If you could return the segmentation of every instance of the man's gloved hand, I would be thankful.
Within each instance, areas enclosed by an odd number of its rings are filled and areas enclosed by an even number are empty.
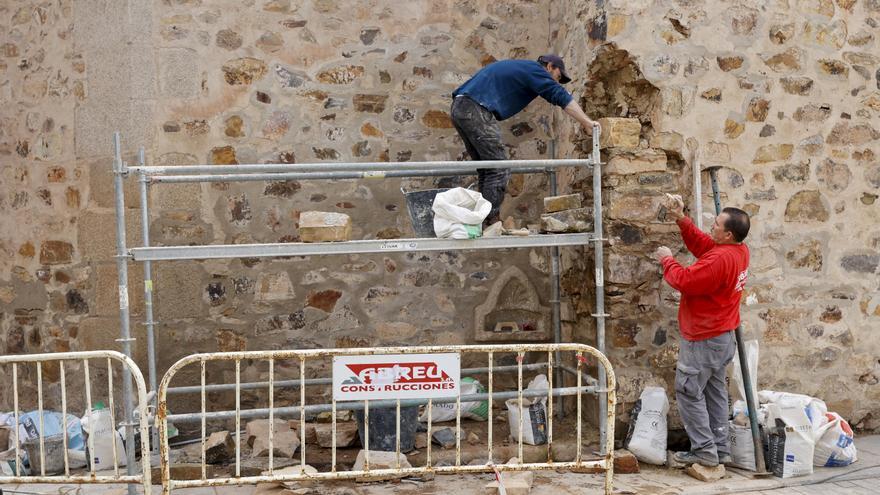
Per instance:
[[[666,208],[669,215],[673,217],[674,221],[684,217],[684,205],[683,200],[681,195],[673,195],[666,192],[666,198],[664,205]]]
[[[672,251],[667,246],[661,246],[657,248],[654,254],[654,257],[658,262],[664,258],[668,256],[672,256]]]

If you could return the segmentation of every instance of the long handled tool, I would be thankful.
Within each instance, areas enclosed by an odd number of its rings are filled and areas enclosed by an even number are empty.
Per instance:
[[[756,472],[758,475],[767,474],[763,450],[762,439],[759,431],[755,400],[752,394],[752,383],[745,352],[742,334],[741,325],[736,327],[735,331],[735,338],[738,352],[739,360],[749,417],[752,436],[754,445],[756,466]],[[718,216],[721,212],[720,195],[717,180],[717,171],[720,167],[715,166],[706,168],[710,175],[711,184],[716,214]],[[697,211],[698,216],[703,213]]]

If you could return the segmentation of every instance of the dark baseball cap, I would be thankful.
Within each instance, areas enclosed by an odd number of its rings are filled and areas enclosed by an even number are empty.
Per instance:
[[[565,84],[571,81],[571,79],[567,73],[566,70],[565,64],[562,58],[555,54],[546,54],[538,57],[538,62],[543,65],[549,63],[556,67],[560,69],[561,73],[560,83]]]

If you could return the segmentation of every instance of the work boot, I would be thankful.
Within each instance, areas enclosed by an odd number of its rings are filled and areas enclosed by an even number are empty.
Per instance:
[[[733,463],[733,460],[730,454],[719,454],[719,464],[721,464],[728,465]]]
[[[717,460],[707,459],[689,451],[682,451],[673,453],[673,459],[677,462],[688,465],[693,464],[699,464],[706,467],[715,467],[719,464]]]

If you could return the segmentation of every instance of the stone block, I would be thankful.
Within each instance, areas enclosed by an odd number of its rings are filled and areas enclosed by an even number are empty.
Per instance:
[[[552,213],[567,210],[580,208],[582,205],[582,195],[578,193],[579,194],[572,194],[559,196],[545,197],[543,200],[545,213]]]
[[[268,419],[251,420],[246,424],[245,435],[246,442],[249,446],[253,446],[257,438],[263,437],[268,438],[268,434],[270,423]],[[293,426],[287,421],[277,419],[273,421],[275,432],[292,430]]]
[[[817,191],[805,190],[797,193],[790,198],[786,206],[784,218],[786,222],[825,222],[830,218],[830,214],[828,201]]]
[[[52,240],[46,240],[41,243],[40,250],[40,263],[44,265],[48,265],[67,264],[72,262],[74,250],[73,245],[66,241]]]
[[[592,208],[579,208],[572,210],[567,210],[554,213],[546,214],[541,215],[541,227],[543,232],[554,233],[563,233],[586,232],[593,230],[593,212]]]
[[[690,476],[704,482],[714,482],[723,478],[726,473],[724,465],[720,464],[714,467],[706,467],[699,464],[693,464],[687,468],[685,472]]]
[[[296,450],[300,447],[300,439],[298,433],[294,430],[289,429],[273,432],[272,447],[273,456],[277,456],[290,458],[294,458]],[[257,437],[253,443],[252,457],[263,457],[269,455],[270,445],[267,431],[266,437]]]
[[[607,281],[611,283],[622,284],[638,285],[650,280],[659,278],[660,272],[657,264],[653,262],[646,256],[627,254],[611,253],[608,257],[608,268],[606,274]]]
[[[351,219],[348,215],[340,213],[330,212],[309,211],[301,213],[299,224],[299,234],[303,242],[323,242],[346,241],[351,239],[351,232],[352,228]]]
[[[157,289],[154,299],[158,321],[165,321],[199,316],[205,314],[208,304],[202,300],[203,282],[207,285],[202,267],[198,264],[181,262],[153,264],[155,270],[154,279]]]
[[[93,284],[95,288],[95,304],[91,311],[91,315],[104,316],[115,316],[119,314],[118,279],[117,265],[113,263],[100,263],[95,266]],[[128,266],[128,297],[129,305],[132,315],[143,315],[144,304],[143,264],[130,262]]]
[[[614,474],[635,474],[640,472],[639,462],[635,455],[625,449],[619,449],[614,452]]]
[[[369,464],[370,470],[397,469],[398,459],[400,464],[400,469],[408,469],[412,467],[405,455],[400,453],[369,450]],[[382,476],[370,475],[367,475],[356,478],[356,481],[361,482],[403,478],[405,475],[388,475]],[[352,471],[363,471],[365,467],[366,455],[366,450],[360,450],[355,461]]]
[[[268,69],[266,63],[261,60],[250,57],[228,60],[222,67],[226,82],[230,85],[248,85],[262,78],[267,73]]]
[[[456,438],[454,430],[448,427],[438,428],[432,432],[432,441],[445,449],[451,449],[455,447],[456,443]]]
[[[759,147],[754,156],[753,163],[757,164],[788,160],[792,155],[794,146],[790,144],[780,144],[776,145],[766,145]]]
[[[105,213],[85,210],[78,220],[78,240],[77,245],[84,261],[115,261],[114,257],[116,253],[116,218],[114,213]],[[141,229],[140,210],[132,209],[127,209],[125,213],[126,231],[126,242],[128,247],[139,246],[143,244]]]
[[[336,445],[338,448],[351,446],[357,438],[358,433],[357,424],[353,422],[344,422],[336,424]],[[315,424],[314,428],[317,444],[322,447],[327,448],[331,448],[333,439],[332,424]]]
[[[206,441],[205,450],[205,462],[209,464],[216,464],[223,463],[231,459],[235,454],[235,441],[228,431],[213,432]]]
[[[255,300],[261,302],[286,301],[292,299],[295,295],[294,288],[287,272],[282,272],[273,273],[261,273],[256,283],[255,290]]]
[[[200,94],[201,86],[201,80],[198,62],[194,64],[198,59],[195,51],[187,48],[166,48],[160,50],[158,63],[159,75],[158,79],[160,92],[162,97],[187,99],[196,97]]]
[[[609,198],[609,203],[608,216],[613,219],[617,219],[631,221],[657,222],[659,213],[663,205],[665,200],[663,195],[643,192],[639,192],[627,193],[623,194],[617,193],[612,193]]]
[[[676,132],[658,132],[651,137],[650,142],[650,146],[653,148],[672,151],[681,152],[684,145],[683,136]]]
[[[293,458],[296,451],[300,444],[300,439],[296,430],[291,429],[288,422],[283,420],[274,420],[272,447],[273,455],[290,458]],[[246,442],[253,447],[251,457],[257,457],[268,456],[269,452],[269,431],[271,427],[269,420],[255,420],[248,422],[246,428]]]
[[[615,174],[624,175],[648,172],[665,171],[667,167],[667,156],[662,150],[648,149],[624,150],[617,150],[611,150],[608,155],[605,171],[610,174]]]
[[[618,118],[602,118],[598,120],[601,127],[600,144],[601,148],[620,147],[628,147],[633,148],[638,147],[641,129],[641,125],[638,119]]]

